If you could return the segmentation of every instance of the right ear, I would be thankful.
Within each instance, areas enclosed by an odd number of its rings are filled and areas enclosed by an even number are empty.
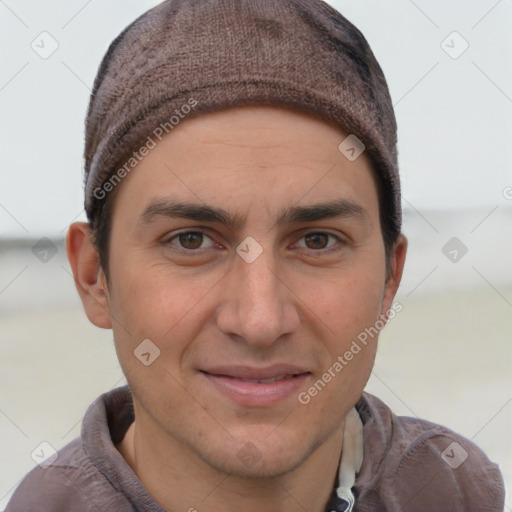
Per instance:
[[[86,315],[91,322],[99,328],[112,329],[112,321],[110,313],[108,290],[105,275],[100,265],[99,255],[92,238],[91,231],[88,224],[83,222],[77,222],[70,225],[66,239],[66,250],[73,274],[75,285],[81,299]]]

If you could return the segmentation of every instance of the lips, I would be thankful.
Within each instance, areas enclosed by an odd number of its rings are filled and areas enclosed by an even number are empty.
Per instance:
[[[201,373],[213,387],[215,391],[220,393],[240,405],[247,406],[266,406],[275,405],[299,390],[311,372],[302,367],[286,364],[276,364],[271,366],[260,368],[245,366],[219,366],[201,370]]]
[[[291,377],[305,373],[310,373],[307,369],[302,367],[288,364],[276,364],[269,366],[260,368],[247,366],[217,366],[202,370],[203,372],[219,376],[230,377],[246,381],[263,381]]]
[[[288,374],[286,375],[282,375],[267,379],[243,379],[236,377],[230,377],[232,378],[246,382],[253,383],[261,383],[266,384],[278,381],[285,379],[294,377],[294,375],[292,374]]]

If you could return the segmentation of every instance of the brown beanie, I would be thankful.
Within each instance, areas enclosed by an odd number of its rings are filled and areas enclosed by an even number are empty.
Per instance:
[[[117,184],[112,179],[116,173],[119,179],[126,175],[143,155],[143,147],[168,132],[184,117],[231,106],[253,103],[286,105],[314,113],[335,122],[362,141],[382,184],[386,221],[394,233],[399,233],[401,224],[401,207],[396,142],[396,123],[391,100],[383,73],[363,35],[339,13],[320,0],[167,0],[138,18],[113,41],[100,66],[91,97],[86,124],[85,169],[85,208],[90,221],[94,218],[106,194]]]

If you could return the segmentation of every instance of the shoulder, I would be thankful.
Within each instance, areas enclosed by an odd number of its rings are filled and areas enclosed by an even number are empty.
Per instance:
[[[53,509],[60,510],[72,504],[71,510],[78,510],[81,506],[84,511],[87,511],[87,496],[82,496],[80,489],[79,475],[81,470],[83,450],[79,439],[76,439],[57,452],[57,458],[49,464],[49,460],[42,464],[35,467],[26,475],[18,486],[7,507],[5,512],[20,512],[29,510],[34,512]]]
[[[416,512],[431,510],[456,512],[489,511],[502,512],[504,504],[504,485],[500,470],[475,443],[445,427],[419,418],[395,416],[386,405],[376,397],[365,393],[357,406],[365,424],[365,450],[381,443],[381,457],[372,465],[373,481],[372,492],[376,493],[389,510],[412,510]]]
[[[82,422],[81,437],[73,441],[57,452],[55,456],[35,467],[19,484],[8,504],[5,512],[89,512],[101,510],[115,510],[119,512],[132,512],[133,507],[125,492],[127,488],[132,489],[138,482],[128,466],[123,467],[124,461],[116,449],[114,444],[124,433],[128,424],[132,421],[131,396],[129,391],[125,386],[110,391],[100,396],[89,406]],[[140,495],[144,493],[143,489],[136,488]]]
[[[80,439],[75,439],[56,453],[57,457],[48,465],[42,464],[35,467],[25,476],[16,489],[4,512],[93,512],[97,512],[106,503],[105,499],[114,505],[120,505],[125,501],[116,499],[115,493],[112,497],[112,488],[101,473],[93,465],[85,453]],[[128,510],[120,507],[116,510]]]

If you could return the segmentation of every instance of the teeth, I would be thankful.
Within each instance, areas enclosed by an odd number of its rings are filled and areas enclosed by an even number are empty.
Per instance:
[[[271,383],[291,377],[291,375],[281,375],[283,376],[279,376],[272,378],[260,380],[247,380],[241,379],[245,382],[252,383],[265,383],[263,384]]]

